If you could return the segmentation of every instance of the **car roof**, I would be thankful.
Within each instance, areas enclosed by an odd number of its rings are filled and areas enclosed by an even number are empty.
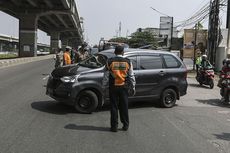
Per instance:
[[[148,53],[163,54],[167,54],[174,55],[174,54],[168,51],[158,50],[143,49],[137,48],[138,49],[130,48],[125,48],[124,51],[124,55],[126,55],[134,53],[144,53],[148,54]],[[101,54],[108,56],[112,56],[114,53],[115,49],[107,49],[109,50],[105,50],[98,53]]]

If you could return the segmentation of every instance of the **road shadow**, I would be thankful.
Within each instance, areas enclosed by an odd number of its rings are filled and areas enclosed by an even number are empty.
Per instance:
[[[160,106],[159,101],[155,100],[153,101],[135,101],[129,102],[129,109],[133,109],[146,108],[153,108],[151,107],[158,108],[163,108],[161,107]],[[110,104],[105,104],[102,108],[98,109],[97,112],[104,111],[109,111],[110,109]],[[175,106],[177,106],[176,104]]]
[[[190,83],[189,86],[194,87],[208,89],[209,89],[211,88],[207,85],[201,85],[193,83]]]
[[[71,113],[78,113],[73,106],[71,106],[64,104],[60,102],[49,100],[51,101],[39,101],[33,102],[31,103],[31,107],[36,110],[47,113],[59,115],[65,115]],[[153,108],[151,107],[163,109],[159,104],[159,101],[155,100],[157,101],[141,101],[129,102],[129,109],[149,108]],[[110,110],[110,104],[105,104],[104,106],[99,109],[98,108],[95,112],[111,111]],[[175,106],[177,106],[176,104]]]
[[[222,103],[220,99],[205,99],[207,100],[201,99],[196,99],[197,102],[204,104],[215,106],[221,107],[225,107],[230,108],[230,105],[229,105]]]
[[[214,134],[212,135],[216,136],[217,139],[222,139],[223,140],[230,141],[230,133],[223,133],[221,134]]]
[[[39,111],[48,113],[52,114],[63,115],[71,113],[76,113],[76,111],[73,107],[63,104],[59,102],[53,101],[38,101],[36,102],[32,102],[31,105],[32,108]]]
[[[64,127],[66,129],[75,130],[90,131],[99,131],[106,132],[110,132],[110,128],[108,127],[100,127],[85,125],[79,125],[73,124],[69,124]]]

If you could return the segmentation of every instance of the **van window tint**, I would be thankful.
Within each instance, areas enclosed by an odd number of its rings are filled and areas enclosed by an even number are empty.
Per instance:
[[[181,65],[176,58],[171,55],[165,55],[163,56],[166,64],[167,69],[168,68],[177,68],[181,66]]]
[[[140,56],[140,69],[144,70],[149,69],[161,69],[162,67],[162,61],[160,56],[152,55],[147,55],[149,56],[145,55],[142,55],[144,56]]]
[[[131,56],[126,58],[129,58],[132,63],[133,67],[133,70],[137,70],[137,57],[135,56]]]

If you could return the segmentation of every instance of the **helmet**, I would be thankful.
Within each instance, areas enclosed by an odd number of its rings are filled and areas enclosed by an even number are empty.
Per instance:
[[[71,47],[70,46],[66,46],[66,51],[70,51],[71,49]]]
[[[227,58],[223,60],[222,63],[224,66],[226,64],[227,60],[230,60],[228,59]]]
[[[207,55],[202,55],[202,60],[207,60]]]
[[[84,51],[89,51],[89,49],[90,48],[86,47],[85,46]]]
[[[226,59],[226,63],[225,61],[227,67],[230,68],[230,60],[228,59]]]

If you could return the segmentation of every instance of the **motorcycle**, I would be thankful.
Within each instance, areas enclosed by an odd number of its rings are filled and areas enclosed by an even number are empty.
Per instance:
[[[209,85],[211,90],[212,88],[213,90],[214,84],[214,72],[213,68],[207,69],[200,68],[196,77],[196,79],[199,83],[201,85]]]
[[[229,101],[230,87],[230,73],[226,73],[228,74],[223,74],[219,77],[222,78],[221,84],[220,95],[223,97],[223,101],[225,104],[229,104],[230,99]]]

